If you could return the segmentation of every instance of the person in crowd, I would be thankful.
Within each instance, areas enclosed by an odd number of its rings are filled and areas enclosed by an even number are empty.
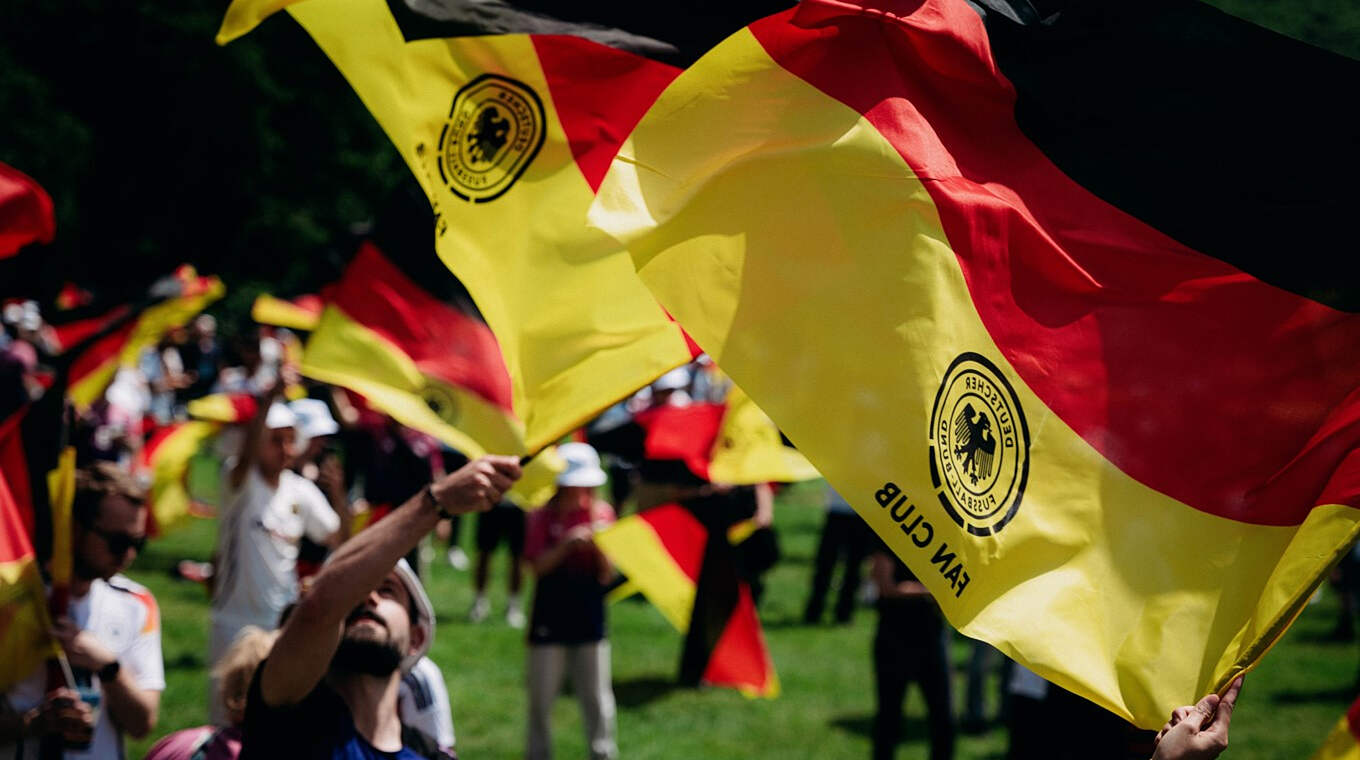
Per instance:
[[[923,693],[926,705],[931,760],[951,760],[954,754],[955,728],[953,719],[947,646],[949,630],[937,605],[925,587],[882,542],[872,557],[872,576],[878,588],[879,622],[873,645],[877,708],[873,724],[872,751],[875,760],[889,760],[894,757],[901,733],[903,702],[908,684],[915,680]]]
[[[217,321],[211,314],[200,314],[193,321],[188,340],[180,349],[185,366],[192,374],[194,379],[192,384],[183,391],[181,403],[207,395],[216,382],[222,356],[222,351],[217,338]]]
[[[259,411],[248,427],[238,454],[224,463],[214,579],[210,661],[216,663],[241,629],[248,624],[271,630],[285,607],[297,598],[297,566],[298,545],[303,534],[324,545],[335,545],[341,538],[340,506],[332,505],[316,485],[286,468],[295,454],[296,416],[285,404],[276,402],[284,383],[278,383],[260,399]],[[213,721],[220,724],[226,717],[214,698]]]
[[[854,613],[856,597],[861,581],[861,571],[873,540],[873,533],[843,497],[828,485],[826,489],[826,515],[820,536],[815,562],[811,590],[804,613],[804,622],[815,625],[821,621],[834,570],[839,561],[844,563],[834,611],[836,623],[845,624],[851,621]]]
[[[1210,694],[1201,699],[1196,705],[1177,708],[1155,738],[1156,747],[1152,760],[1215,760],[1229,745],[1229,729],[1233,711],[1243,683],[1243,677],[1239,675],[1221,698],[1216,694]]]
[[[614,573],[611,565],[592,540],[595,532],[615,521],[612,507],[598,498],[595,489],[607,481],[597,453],[589,444],[571,442],[557,448],[567,467],[557,476],[557,490],[546,506],[529,516],[525,555],[537,578],[528,636],[527,684],[529,703],[527,753],[528,760],[544,760],[551,756],[551,708],[568,670],[582,711],[590,757],[597,760],[616,758],[615,705],[610,672],[610,649],[606,635],[604,593]]]
[[[41,667],[5,695],[10,710],[23,718],[17,723],[9,721],[7,734],[0,728],[0,758],[38,758],[42,741],[63,738],[80,742],[82,721],[93,717],[93,729],[84,748],[74,749],[68,744],[64,757],[116,760],[124,757],[123,736],[144,737],[156,726],[161,694],[165,687],[159,610],[152,593],[120,574],[132,563],[146,540],[147,513],[145,488],[111,463],[99,462],[79,471],[73,505],[73,571],[68,612],[54,621],[53,634],[65,651],[78,689],[46,693],[46,670]],[[88,704],[88,709],[76,706],[76,698]]]
[[[206,725],[180,730],[163,737],[149,750],[145,760],[234,760],[240,754],[241,726],[244,720],[247,691],[255,670],[268,654],[277,634],[254,626],[243,628],[222,659],[213,667],[213,676],[219,685],[219,700],[225,707],[227,722],[225,726]]]
[[[484,621],[490,613],[490,603],[486,592],[488,583],[491,558],[496,548],[502,541],[506,544],[509,555],[508,592],[506,619],[511,628],[522,629],[526,622],[520,596],[522,584],[526,519],[524,511],[507,500],[499,504],[491,510],[477,516],[476,531],[477,555],[474,576],[474,600],[469,613],[469,620],[474,623]]]
[[[402,760],[446,756],[427,738],[403,728],[398,713],[399,676],[423,656],[432,642],[433,610],[418,580],[402,559],[444,516],[490,509],[521,474],[516,458],[488,456],[476,460],[428,485],[382,520],[343,544],[316,576],[285,623],[267,659],[258,667],[248,692],[242,735],[242,759],[268,758],[380,758]]]
[[[353,522],[343,464],[338,449],[332,446],[332,438],[341,430],[325,401],[315,398],[301,398],[289,402],[288,406],[297,418],[295,449],[298,453],[292,459],[289,468],[317,486],[335,511],[340,523],[339,534],[343,537],[351,536]],[[314,540],[304,533],[299,542],[297,572],[299,579],[307,578],[317,571],[329,552],[328,545]]]

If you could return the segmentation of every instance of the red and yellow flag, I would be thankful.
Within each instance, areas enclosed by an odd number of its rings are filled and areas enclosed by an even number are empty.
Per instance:
[[[697,610],[704,620],[723,620],[711,641],[704,641],[708,654],[702,677],[704,683],[735,688],[748,696],[777,697],[780,685],[767,649],[748,585],[732,576],[709,586],[706,593],[696,594],[705,565],[708,531],[685,507],[668,503],[622,519],[595,535],[595,542],[615,566],[628,577],[630,583],[643,593],[678,631],[688,633]]]
[[[977,11],[965,0],[809,0],[736,33],[675,80],[634,130],[601,186],[591,219],[629,246],[643,280],[693,337],[772,418],[927,585],[952,623],[1055,682],[1147,728],[1253,666],[1288,627],[1328,568],[1360,532],[1360,323],[1353,291],[1336,290],[1331,255],[1353,237],[1335,210],[1357,158],[1357,143],[1335,105],[1334,82],[1355,80],[1358,65],[1272,35],[1200,4],[1113,6],[1040,24],[1031,16]],[[1278,178],[1259,163],[1266,145],[1291,151]]]
[[[191,266],[183,265],[173,275],[177,289],[176,294],[146,308],[119,328],[97,340],[74,359],[70,366],[68,396],[78,409],[84,409],[99,399],[107,388],[119,367],[134,366],[144,348],[155,345],[169,330],[183,325],[225,293],[223,283],[215,276],[199,276]],[[130,307],[119,307],[103,318],[84,321],[69,328],[69,335],[77,338],[97,332],[102,325],[124,317]]]
[[[1360,698],[1357,699],[1337,723],[1318,752],[1312,756],[1312,760],[1360,760]]]
[[[306,331],[315,330],[325,303],[321,295],[308,294],[289,299],[283,299],[267,294],[260,294],[252,304],[251,317],[254,321],[264,324]]]
[[[187,517],[197,514],[201,516],[209,511],[192,498],[187,480],[191,460],[220,430],[221,424],[217,422],[196,420],[171,425],[158,429],[139,454],[137,465],[142,471],[151,474],[149,501],[156,535],[162,535],[180,526]]]
[[[526,449],[536,451],[586,422],[608,406],[693,356],[682,332],[639,281],[622,246],[583,223],[596,187],[621,140],[678,69],[659,60],[684,60],[761,13],[676,14],[667,24],[647,13],[633,20],[650,24],[645,34],[617,28],[610,18],[588,18],[594,9],[563,6],[567,21],[505,3],[450,3],[425,13],[406,4],[372,0],[234,0],[225,17],[217,41],[233,40],[282,7],[302,25],[340,70],[393,141],[435,211],[431,239],[439,257],[466,286],[498,340],[509,379],[511,407],[522,422]]]
[[[31,527],[26,527],[21,508],[10,489],[5,469],[0,468],[0,650],[6,654],[0,658],[0,690],[6,690],[33,673],[42,662],[60,651],[47,633],[51,625],[47,612],[46,597],[30,535]],[[0,429],[0,446],[5,446],[7,437],[17,438],[18,425],[6,425]]]

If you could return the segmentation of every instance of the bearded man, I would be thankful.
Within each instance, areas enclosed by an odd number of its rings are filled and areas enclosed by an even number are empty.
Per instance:
[[[402,669],[411,667],[431,646],[433,614],[416,578],[400,560],[440,519],[492,508],[521,474],[517,458],[487,456],[474,461],[430,485],[393,512],[340,547],[321,570],[288,619],[268,656],[256,672],[247,698],[241,759],[286,758],[409,760],[437,756],[437,751],[403,731],[398,714],[398,693]]]

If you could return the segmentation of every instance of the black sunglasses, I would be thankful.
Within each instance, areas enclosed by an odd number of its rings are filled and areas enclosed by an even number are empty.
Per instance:
[[[144,549],[147,539],[146,535],[138,536],[132,536],[126,533],[116,532],[108,532],[92,528],[91,531],[103,539],[111,553],[118,556],[124,555],[129,548],[133,549],[139,553]]]

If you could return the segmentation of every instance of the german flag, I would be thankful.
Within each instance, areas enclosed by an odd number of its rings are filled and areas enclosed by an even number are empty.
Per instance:
[[[1318,752],[1312,756],[1312,760],[1360,760],[1360,698],[1359,697],[1337,723]]]
[[[149,500],[155,535],[162,535],[180,526],[188,516],[210,514],[211,510],[193,500],[187,480],[191,461],[201,448],[220,431],[221,423],[196,420],[168,425],[157,430],[139,453],[137,467],[152,476]]]
[[[718,546],[710,547],[710,532],[687,508],[668,503],[622,519],[594,537],[597,545],[678,631],[687,634],[681,680],[736,688],[748,696],[777,697],[779,685],[748,586],[738,578],[730,547],[722,533],[714,537]]]
[[[187,414],[195,420],[228,424],[244,423],[250,421],[256,414],[258,407],[258,401],[252,394],[242,392],[240,393],[217,393],[191,400],[186,405]]]
[[[1346,205],[1360,160],[1360,137],[1337,94],[1360,82],[1360,64],[1294,42],[1197,3],[1085,4],[1048,17],[982,0],[983,16],[964,0],[808,0],[735,34],[676,79],[639,123],[603,181],[591,219],[628,245],[643,280],[700,345],[751,395],[926,584],[952,623],[1057,683],[1146,728],[1252,667],[1286,630],[1328,568],[1354,541],[1360,526],[1360,290],[1339,284],[1333,251],[1353,248]]]
[[[669,15],[644,5],[612,3],[574,4],[451,2],[423,6],[427,14],[400,0],[234,0],[217,37],[222,44],[245,33],[270,14],[285,6],[341,71],[403,156],[434,210],[432,237],[437,254],[467,287],[499,341],[510,377],[514,408],[524,422],[526,443],[533,452],[581,425],[616,401],[693,356],[684,335],[637,279],[627,255],[615,241],[583,224],[587,209],[617,147],[649,105],[685,64],[741,25],[788,5],[786,1],[703,2]]]
[[[5,652],[5,657],[0,658],[0,690],[7,690],[33,673],[37,667],[60,651],[47,632],[51,625],[36,556],[20,507],[8,485],[4,470],[0,470],[0,651]],[[0,447],[5,445],[5,436],[15,431],[0,428]]]
[[[6,258],[18,252],[22,247],[34,243],[49,243],[54,238],[55,224],[52,200],[45,190],[35,181],[23,173],[5,164],[0,162],[0,258]]]
[[[146,307],[121,306],[111,310],[105,317],[74,322],[64,328],[63,340],[83,340],[90,334],[101,331],[106,333],[85,347],[70,363],[68,396],[79,410],[87,408],[101,397],[119,367],[134,365],[143,349],[155,345],[169,330],[183,325],[224,294],[225,288],[217,276],[200,276],[190,265],[183,265],[165,280],[161,294]],[[111,330],[104,329],[115,322],[121,326]],[[135,318],[127,318],[135,311]]]
[[[315,330],[325,303],[322,295],[308,294],[289,299],[282,299],[269,294],[260,294],[252,304],[251,318],[258,323],[305,331]]]

